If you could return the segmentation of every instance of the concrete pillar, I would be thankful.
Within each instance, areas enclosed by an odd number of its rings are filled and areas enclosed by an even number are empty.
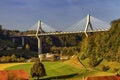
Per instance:
[[[15,42],[15,38],[13,36],[12,41],[14,44]]]
[[[22,37],[22,46],[24,46],[24,37]]]
[[[38,40],[38,56],[41,62],[42,61],[43,61],[44,58],[43,57],[44,55],[42,53],[42,37],[40,36]]]
[[[38,54],[42,54],[42,37],[40,36],[38,40]]]

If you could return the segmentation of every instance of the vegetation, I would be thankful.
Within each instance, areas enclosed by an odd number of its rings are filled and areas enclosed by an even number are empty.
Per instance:
[[[25,62],[25,58],[21,57],[17,58],[19,57],[16,57],[14,54],[10,56],[4,56],[0,57],[0,63],[4,63],[17,62]]]
[[[39,78],[42,79],[47,79],[45,80],[49,79],[47,80],[52,79],[58,79],[62,78],[63,79],[67,78],[68,79],[70,78],[72,80],[81,80],[85,77],[90,76],[104,76],[108,75],[106,76],[110,75],[114,75],[114,74],[106,72],[94,70],[88,70],[77,68],[73,66],[66,64],[62,62],[43,62],[44,66],[46,70],[47,76],[41,77]],[[26,70],[30,77],[30,70],[32,67],[34,63],[24,63],[15,65],[13,64],[15,66],[8,67],[4,70],[19,70],[23,69],[21,70]],[[33,80],[33,78],[30,78],[30,80]],[[78,74],[73,76],[74,75],[71,74]],[[1,65],[0,67],[2,67]]]
[[[116,21],[112,21],[111,24],[111,28],[110,30],[106,32],[102,32],[94,33],[87,38],[84,38],[82,41],[81,49],[80,54],[82,54],[82,56],[80,57],[83,61],[84,60],[88,58],[89,60],[89,62],[87,63],[91,64],[89,65],[94,67],[98,65],[94,65],[103,59],[105,59],[109,61],[115,61],[120,62],[120,37],[119,39],[120,35],[120,20],[114,20]]]
[[[108,66],[103,66],[103,71],[106,71],[110,69],[110,67]]]
[[[37,57],[37,55],[38,57],[37,52],[25,50],[10,50],[6,51],[8,50],[2,50],[4,51],[0,51],[0,58],[4,57],[3,56],[7,57],[8,56],[9,57],[13,55],[14,55],[18,58],[23,57],[21,58],[29,59],[33,57]]]
[[[40,77],[46,76],[46,72],[43,64],[38,60],[39,61],[37,61],[34,63],[32,69],[31,67],[31,72],[30,72],[32,77],[37,77],[37,80],[39,80],[39,76]]]
[[[44,78],[48,78],[57,76],[68,75],[77,73],[81,72],[81,69],[79,69],[69,65],[62,62],[43,62],[46,72],[47,76],[42,77],[39,79]],[[30,71],[33,66],[33,63],[25,63],[23,64],[19,64],[14,66],[8,67],[4,70],[22,70],[20,69],[25,70],[26,70],[26,71],[30,76]]]

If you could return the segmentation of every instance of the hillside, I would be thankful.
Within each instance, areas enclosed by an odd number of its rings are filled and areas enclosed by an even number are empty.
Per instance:
[[[10,39],[10,31],[8,30],[4,30],[6,29],[2,30],[4,29],[0,29],[0,50],[5,50],[9,47],[14,47],[14,45]]]
[[[99,63],[105,59],[106,60],[109,62],[120,62],[120,19],[116,20],[115,20],[111,22],[111,29],[109,31],[105,32],[101,32],[90,34],[88,38],[84,38],[82,41],[81,50],[79,55],[80,59],[84,61],[85,63],[91,67],[96,67]]]

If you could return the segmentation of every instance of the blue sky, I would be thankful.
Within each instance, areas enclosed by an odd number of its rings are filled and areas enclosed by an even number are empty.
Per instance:
[[[33,26],[38,20],[42,20],[44,22],[48,24],[54,28],[58,28],[58,29],[67,27],[77,22],[83,18],[88,14],[90,14],[95,17],[100,19],[109,23],[113,20],[120,18],[120,0],[0,0],[0,24],[3,25],[4,28],[8,29],[12,29],[23,30],[21,31],[27,30]]]

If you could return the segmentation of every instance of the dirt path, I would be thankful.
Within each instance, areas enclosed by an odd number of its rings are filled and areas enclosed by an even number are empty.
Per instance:
[[[77,56],[73,56],[67,61],[64,62],[68,64],[69,64],[77,68],[84,68],[83,64],[80,63]]]

